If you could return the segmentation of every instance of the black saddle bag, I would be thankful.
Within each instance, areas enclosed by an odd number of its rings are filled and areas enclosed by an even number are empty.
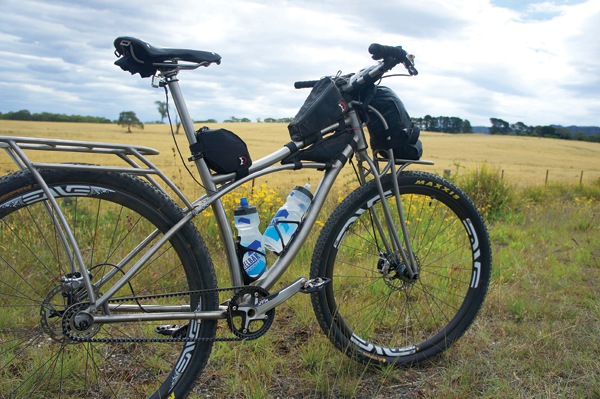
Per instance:
[[[369,104],[380,112],[385,119],[388,125],[388,129],[385,129],[385,125],[378,116],[374,112],[367,110],[369,120],[367,125],[370,135],[370,145],[372,149],[384,157],[388,149],[393,149],[395,159],[419,160],[422,155],[423,151],[422,143],[419,139],[420,129],[413,124],[402,102],[395,92],[388,88],[383,86],[375,86],[375,92]]]
[[[202,153],[208,167],[215,172],[223,174],[236,173],[238,178],[247,176],[252,162],[245,142],[238,136],[234,133],[225,129],[218,129],[214,130],[207,127],[203,127],[196,132],[198,142],[194,145],[190,147],[194,155]]]
[[[317,137],[321,130],[339,121],[344,119],[344,114],[348,108],[346,100],[332,79],[328,77],[322,79],[314,86],[305,102],[297,114],[288,126],[290,136],[293,141],[316,141]]]

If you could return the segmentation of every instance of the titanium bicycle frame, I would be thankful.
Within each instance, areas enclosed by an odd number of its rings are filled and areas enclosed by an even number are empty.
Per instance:
[[[108,305],[110,298],[129,281],[158,250],[187,223],[210,206],[215,216],[225,248],[232,287],[242,286],[243,282],[233,236],[221,197],[250,180],[272,173],[296,168],[293,164],[275,165],[292,152],[286,146],[252,163],[247,177],[235,180],[235,173],[223,175],[211,173],[203,157],[194,160],[207,194],[191,202],[163,172],[144,156],[158,154],[157,150],[141,146],[61,140],[0,136],[0,145],[20,169],[29,169],[45,194],[44,207],[57,228],[59,238],[65,250],[72,272],[79,271],[90,306],[87,310],[95,314],[98,307],[104,308],[106,314],[94,316],[94,322],[101,323],[134,322],[146,320],[209,319],[226,319],[226,307],[220,306],[219,310],[191,312],[189,306],[144,305],[144,313],[134,314],[114,315],[110,312],[129,312],[142,311],[138,305]],[[107,172],[123,172],[144,177],[161,191],[166,192],[151,175],[156,175],[184,202],[186,215],[157,241],[102,297],[97,298],[94,289],[98,290],[161,233],[157,230],[144,240],[113,269],[99,281],[92,284],[79,248],[53,193],[39,173],[37,168],[71,170],[97,170]],[[331,169],[325,171],[315,191],[313,201],[295,235],[279,257],[255,284],[267,290],[273,287],[291,264],[313,227],[328,194],[343,166],[342,161],[334,160]],[[401,161],[402,165],[397,171],[393,151],[389,150],[389,161],[380,174],[378,159],[374,156],[375,162],[368,156],[364,131],[356,110],[357,102],[350,102],[345,124],[352,127],[357,147],[356,152],[349,144],[342,152],[348,158],[355,152],[359,167],[360,185],[365,184],[370,173],[376,183],[380,198],[385,198],[389,192],[384,192],[380,178],[386,173],[398,174],[411,163],[433,165],[431,161]],[[404,218],[397,179],[393,178],[393,193],[395,197],[404,240],[400,239],[386,201],[379,201],[383,209],[384,221],[380,221],[376,213],[372,212],[374,222],[388,254],[395,254],[404,263],[411,278],[417,278],[418,273]],[[113,154],[125,161],[131,167],[113,167],[90,165],[38,163],[30,161],[23,150],[62,151]],[[170,90],[190,145],[196,143],[195,130],[178,83],[177,70],[160,77]],[[280,291],[288,293],[261,310],[261,315],[298,293],[308,279],[300,278]],[[325,163],[305,162],[303,168],[324,169]],[[322,130],[322,134],[334,131],[340,124],[335,124]],[[293,142],[300,149],[305,147],[305,142]],[[370,107],[386,125],[385,120],[378,111]],[[368,165],[367,173],[362,166],[363,161]],[[385,229],[390,239],[386,239]]]

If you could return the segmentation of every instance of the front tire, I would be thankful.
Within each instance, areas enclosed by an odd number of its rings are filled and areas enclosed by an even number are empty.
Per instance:
[[[338,206],[325,225],[317,242],[311,265],[311,278],[326,277],[332,280],[323,291],[312,294],[313,309],[324,332],[339,350],[353,358],[369,364],[408,366],[431,359],[448,348],[468,329],[481,307],[488,288],[491,266],[491,251],[488,234],[482,218],[470,199],[453,184],[437,176],[421,172],[402,172],[398,179],[403,209],[412,248],[419,271],[419,277],[412,281],[403,271],[403,265],[394,254],[387,253],[375,224],[374,214],[385,224],[379,195],[374,180],[354,191]],[[386,200],[402,242],[398,213],[392,190],[391,174],[381,178]]]

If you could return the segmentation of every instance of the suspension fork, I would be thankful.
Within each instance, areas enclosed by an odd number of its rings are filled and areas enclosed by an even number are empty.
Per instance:
[[[416,279],[419,275],[407,228],[400,196],[399,187],[397,179],[401,171],[409,165],[409,163],[404,164],[396,171],[394,159],[393,150],[389,150],[390,164],[385,168],[384,173],[389,170],[389,172],[392,176],[393,187],[392,192],[396,201],[397,209],[400,220],[400,229],[402,230],[403,240],[400,239],[397,229],[392,219],[391,213],[385,198],[385,193],[381,181],[381,174],[373,161],[365,154],[361,154],[357,157],[359,160],[359,175],[361,180],[361,184],[366,184],[366,179],[367,175],[364,170],[360,165],[363,161],[367,163],[372,174],[380,197],[380,203],[382,208],[386,226],[388,231],[391,242],[388,242],[384,234],[384,228],[377,214],[373,209],[369,209],[374,224],[377,229],[387,253],[394,254],[399,254],[402,261],[407,267],[408,276],[412,279]],[[370,206],[374,208],[375,204]]]

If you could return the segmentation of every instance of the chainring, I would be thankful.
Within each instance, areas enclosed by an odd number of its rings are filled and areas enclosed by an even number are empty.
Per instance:
[[[254,286],[246,286],[236,293],[231,299],[228,308],[228,315],[227,320],[229,327],[233,334],[240,338],[250,340],[257,339],[268,331],[274,320],[275,310],[274,308],[266,312],[263,318],[257,319],[253,319],[255,310],[261,300],[269,295],[268,291],[260,287]],[[243,308],[250,308],[244,312]]]

